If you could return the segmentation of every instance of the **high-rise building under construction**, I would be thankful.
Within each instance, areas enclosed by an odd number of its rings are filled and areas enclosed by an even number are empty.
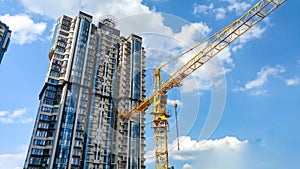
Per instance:
[[[88,169],[100,168],[107,169],[136,169],[145,168],[144,161],[145,145],[144,116],[140,115],[135,122],[119,119],[118,114],[122,108],[129,110],[136,104],[145,97],[145,54],[142,44],[142,37],[132,34],[127,38],[120,36],[120,30],[116,29],[114,21],[110,18],[105,17],[96,24],[92,24],[92,16],[79,11],[78,16],[74,18],[63,16],[58,18],[49,55],[50,62],[44,86],[39,96],[40,103],[24,167],[26,169],[46,168],[71,169],[83,168]]]

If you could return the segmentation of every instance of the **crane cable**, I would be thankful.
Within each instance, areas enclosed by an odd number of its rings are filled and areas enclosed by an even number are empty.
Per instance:
[[[223,31],[225,30],[221,30],[212,35],[208,38],[202,41],[191,48],[187,50],[181,54],[169,61],[163,64],[156,69],[161,69],[165,66],[171,63],[188,53],[198,47],[212,39],[218,34],[219,34]],[[177,116],[178,118],[177,109],[177,104],[175,101],[174,105],[175,113],[176,129],[177,142],[178,150],[180,150],[179,135],[178,119]],[[153,84],[152,82],[151,87]]]
[[[176,127],[177,140],[178,150],[180,150],[179,143],[179,130],[178,125],[177,112],[177,104],[175,101],[174,105],[175,113]]]
[[[226,30],[226,28],[224,29],[219,31],[212,35],[208,38],[195,45],[189,49],[179,55],[171,60],[159,66],[157,69],[161,69],[165,66],[171,63],[188,53],[196,48],[209,41],[219,34],[225,30]],[[175,113],[176,129],[177,142],[178,150],[180,150],[179,135],[178,119],[177,116],[178,118],[177,109],[177,104],[175,101],[174,105]],[[153,85],[153,83],[151,83],[151,88]]]

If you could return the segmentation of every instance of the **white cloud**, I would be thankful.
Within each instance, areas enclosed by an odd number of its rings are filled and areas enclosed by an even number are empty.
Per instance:
[[[267,95],[267,90],[263,89],[257,89],[252,91],[251,90],[250,95],[255,96],[262,96]]]
[[[261,89],[262,86],[268,81],[270,76],[277,77],[278,74],[285,72],[285,68],[281,65],[277,65],[273,67],[267,66],[262,67],[260,71],[257,73],[257,77],[253,80],[252,81],[248,81],[244,86],[244,87],[235,88],[234,91],[250,91],[250,94],[253,95],[257,96],[258,95],[266,95],[267,91],[266,89]]]
[[[28,15],[24,14],[17,15],[11,16],[10,14],[6,14],[2,16],[0,16],[0,20],[7,24],[12,31],[12,42],[19,44],[23,44],[30,43],[40,38],[46,28],[47,24],[43,22],[39,22],[35,23]]]
[[[299,84],[300,83],[300,79],[297,77],[293,77],[295,78],[286,79],[286,81],[285,79],[286,85],[291,86],[295,86]]]
[[[228,6],[226,8],[222,7],[214,7],[216,6],[212,3],[208,4],[210,5],[197,4],[195,3],[194,5],[193,14],[196,16],[203,14],[207,15],[210,14],[214,14],[216,18],[216,20],[220,20],[225,18],[227,11],[230,12],[234,12],[238,15],[240,15],[250,7],[251,7],[251,4],[246,2],[239,2],[236,0],[223,0],[223,2],[228,2]]]
[[[178,152],[177,147],[177,140],[175,140],[170,144],[168,145],[170,158],[177,161],[189,161],[187,160],[197,161],[199,158],[199,153],[204,153],[208,154],[212,152],[224,152],[224,156],[227,153],[234,153],[238,154],[248,142],[248,140],[241,141],[235,137],[233,137],[227,136],[221,139],[209,140],[192,140],[191,137],[187,136],[181,136],[180,138],[179,136],[180,144],[180,149]],[[153,150],[146,152],[146,156],[147,163],[150,163],[155,161],[155,152],[156,151]],[[191,168],[195,168],[189,164],[188,163],[186,167],[191,166]]]
[[[232,168],[243,168],[243,155],[247,145],[248,145],[248,141],[246,140],[241,141],[235,137],[231,137],[227,136],[224,138],[213,140],[204,140],[196,141],[198,140],[193,140],[189,137],[185,136],[180,138],[181,142],[180,143],[180,150],[178,151],[171,147],[176,145],[176,140],[171,144],[170,157],[175,161],[181,161],[186,163],[182,168],[186,167],[187,169],[192,168],[199,168],[200,165],[202,169],[203,168],[213,168],[217,169]]]
[[[13,123],[14,123],[14,120],[12,118],[8,117],[1,117],[0,119],[0,123],[8,124]]]
[[[253,39],[258,39],[262,37],[262,35],[266,30],[266,29],[270,24],[266,22],[265,21],[266,25],[265,26],[257,25],[256,25],[250,29],[242,35],[237,40],[233,45],[232,50],[234,52],[238,51],[237,50],[242,48],[244,44]]]
[[[7,111],[0,111],[0,117],[4,116],[10,113]]]
[[[239,38],[240,43],[245,43],[252,39],[256,38],[260,38],[265,31],[266,29],[266,27],[261,27],[257,25],[255,26],[250,29],[244,34]]]
[[[267,27],[271,25],[268,18],[266,18],[266,20],[262,23],[264,24],[257,25],[253,27],[240,37],[230,46],[221,51],[218,55],[218,59],[220,60],[224,67],[222,71],[217,71],[220,73],[213,73],[216,75],[221,76],[225,74],[226,72],[230,72],[233,67],[234,67],[234,63],[231,52],[235,52],[239,49],[240,49],[249,41],[253,39],[257,39],[261,38]],[[234,0],[223,0],[229,3],[229,5],[226,10],[225,8],[214,8],[213,4],[208,6],[202,5],[194,5],[194,14],[198,12],[205,14],[209,12],[216,14],[216,19],[221,19],[225,17],[227,10],[229,11],[227,12],[241,12],[250,6],[250,4],[244,2],[240,3],[238,1]],[[202,75],[201,78],[195,78],[196,80],[194,81],[199,81],[200,83],[196,85],[191,85],[183,90],[193,91],[198,88],[199,89],[210,90],[210,85],[214,83],[209,81],[212,76],[211,75],[207,76],[206,74],[206,77]],[[252,95],[265,94],[266,94],[266,91],[260,91],[252,92]],[[215,66],[210,66],[212,67],[208,71],[212,71]],[[190,81],[185,84],[191,84]],[[193,73],[194,75],[198,73]]]
[[[26,155],[27,146],[23,145],[18,149],[21,149],[22,152],[12,154],[0,154],[0,168],[3,169],[19,169],[23,168],[24,163]]]
[[[210,33],[212,29],[208,26],[207,25],[206,23],[202,22],[196,22],[198,23],[194,23],[187,25],[183,25],[180,32],[175,34],[175,38],[176,38],[181,41],[188,45],[190,45],[195,44],[200,42],[198,41],[205,39],[209,33]]]
[[[12,115],[12,117],[19,117],[26,113],[27,109],[26,107],[24,108],[15,110]]]
[[[216,20],[224,19],[225,17],[225,15],[227,11],[226,9],[221,7],[217,8],[214,8],[214,6],[212,2],[210,5],[200,5],[199,3],[199,5],[195,3],[194,6],[193,14],[197,16],[201,14],[206,14],[204,15],[210,14],[214,14],[216,18]]]
[[[193,14],[208,14],[214,7],[213,3],[209,4],[211,5],[200,5],[194,4],[194,7]]]
[[[156,13],[149,11],[141,14],[131,15],[127,17],[122,17],[117,20],[118,24],[117,23],[117,28],[121,30],[122,35],[127,36],[131,34],[133,32],[136,34],[142,34],[140,35],[146,34],[168,36],[172,36],[173,34],[172,29],[169,27],[164,25],[164,23],[165,17],[170,17],[168,16],[162,16],[164,15]],[[171,18],[168,18],[171,20],[176,20],[176,18],[172,18],[174,16],[170,16]]]
[[[279,73],[281,73],[285,72],[285,68],[284,67],[280,65],[276,65],[275,67],[271,67],[267,66],[263,67],[257,74],[257,78],[254,80],[250,81],[246,83],[244,89],[247,90],[248,90],[259,87],[265,84],[268,80],[268,78],[270,75],[275,76]]]
[[[147,54],[147,58],[146,63],[152,65],[146,65],[152,67],[157,67],[162,63],[169,60],[195,44],[204,39],[209,33],[210,35],[212,29],[205,22],[191,23],[181,18],[175,16],[156,13],[146,6],[142,4],[140,0],[134,0],[129,2],[129,0],[123,0],[119,1],[115,0],[105,0],[100,3],[90,0],[82,2],[67,0],[63,2],[56,0],[38,0],[34,2],[29,0],[22,0],[23,5],[27,8],[28,11],[40,14],[52,18],[56,18],[64,14],[73,17],[77,15],[78,10],[86,11],[97,19],[101,16],[109,14],[116,16],[118,20],[117,28],[121,30],[122,34],[126,36],[133,32],[143,37],[143,41]],[[221,69],[214,65],[209,67],[208,75],[203,68],[201,73],[195,72],[192,78],[182,82],[189,87],[183,87],[184,90],[193,91],[196,89],[208,90],[211,88],[211,84],[216,82],[211,82],[211,75],[222,76],[231,69],[234,65],[231,55],[231,48],[227,48],[218,55],[222,63],[224,63],[231,68],[227,68]],[[217,19],[221,19],[224,18],[227,10],[224,8],[214,8],[213,2],[207,6],[194,4],[194,13],[207,13],[211,11],[215,14]],[[173,72],[185,63],[189,59],[181,59],[177,64],[170,66],[165,71],[169,73]],[[175,33],[172,25],[178,26],[179,22],[181,27]],[[194,54],[190,54],[187,58],[191,58]],[[257,36],[254,32],[251,36]],[[240,42],[244,42],[249,39],[247,39]],[[168,26],[165,25],[167,21]],[[195,80],[197,84],[195,86]],[[189,82],[194,81],[194,83]]]
[[[56,19],[62,15],[68,15],[72,17],[76,15],[79,10],[86,11],[94,16],[95,16],[96,20],[102,16],[107,15],[113,15],[118,18],[125,17],[131,15],[139,14],[141,13],[150,12],[149,8],[141,3],[141,0],[102,0],[100,4],[99,1],[89,0],[82,1],[76,0],[63,0],[65,1],[58,0],[34,0],[36,1],[28,0],[21,0],[22,3],[28,11],[36,13],[45,16]]]
[[[34,121],[34,118],[30,117],[26,117],[25,115],[27,112],[27,107],[21,109],[17,109],[11,113],[8,111],[0,111],[0,123],[7,124],[16,123],[20,123],[25,124],[30,123]]]
[[[18,121],[21,122],[22,124],[26,124],[34,122],[34,118],[32,117],[28,117],[30,118],[22,118]]]
[[[191,137],[187,136],[181,136],[180,138],[179,136],[180,144],[180,151],[177,151],[176,146],[177,148],[177,140],[174,140],[170,146],[169,147],[171,156],[174,155],[178,155],[177,158],[180,157],[183,159],[188,159],[188,158],[184,158],[187,154],[189,158],[193,158],[192,152],[200,152],[207,151],[222,150],[226,149],[228,150],[235,151],[239,150],[242,146],[248,143],[248,140],[242,141],[239,140],[235,137],[226,136],[225,138],[213,140],[202,140],[198,141],[196,140],[192,140]]]
[[[191,169],[193,167],[191,165],[186,163],[186,164],[183,165],[182,169]]]
[[[225,15],[227,11],[225,8],[217,8],[212,11],[216,14],[216,18],[217,20],[224,19],[226,15]]]
[[[190,47],[197,42],[206,38],[207,35],[211,32],[211,28],[204,22],[191,23],[183,19],[176,16],[160,14],[150,10],[147,6],[143,5],[140,0],[112,0],[105,0],[100,3],[92,0],[82,1],[81,2],[68,0],[62,2],[57,0],[38,0],[34,2],[29,0],[22,0],[22,2],[28,11],[49,17],[55,19],[64,14],[68,15],[72,17],[77,16],[78,10],[82,10],[94,16],[94,21],[101,16],[109,14],[117,17],[117,28],[121,30],[122,35],[127,36],[133,32],[143,37],[143,44],[145,47],[147,54],[147,59],[146,63],[152,65],[146,65],[152,67],[158,67],[161,63],[169,60],[185,49]],[[173,67],[173,70],[180,67]],[[168,21],[168,26],[164,23]],[[203,87],[207,88],[207,84]],[[176,27],[175,30],[172,26]]]
[[[221,63],[225,64],[224,63],[230,66],[231,67],[235,66],[234,65],[232,57],[231,59],[231,54],[230,47],[227,47],[224,49],[217,55],[219,59],[221,62]]]
[[[244,2],[239,2],[236,0],[222,0],[229,3],[229,6],[227,8],[229,12],[235,11],[237,14],[241,14],[243,12],[251,6],[251,4]]]
[[[199,90],[201,91],[206,90],[210,90],[211,88],[211,82],[207,73],[208,72],[202,71],[201,72],[201,67],[200,69],[193,73],[190,77],[190,78],[185,79],[183,82],[182,92],[191,93],[197,92]]]

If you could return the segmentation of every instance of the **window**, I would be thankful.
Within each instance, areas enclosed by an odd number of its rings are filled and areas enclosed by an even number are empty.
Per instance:
[[[48,81],[49,83],[58,84],[58,80],[52,79],[53,78],[48,78]]]
[[[48,123],[40,122],[38,124],[38,128],[48,129],[49,125]]]
[[[50,155],[51,154],[51,150],[49,149],[44,149],[43,151],[43,155]]]
[[[47,137],[53,137],[54,135],[54,133],[55,132],[51,131],[47,133]]]
[[[48,121],[49,117],[49,116],[41,114],[40,116],[40,120],[43,120]]]
[[[66,47],[66,44],[62,42],[57,42],[57,46],[61,47],[62,48]]]
[[[37,164],[37,165],[41,163],[41,159],[40,158],[32,157],[31,157],[29,161],[30,164]]]
[[[62,35],[67,36],[68,36],[68,33],[67,33],[63,31],[58,32]]]
[[[46,140],[45,143],[45,145],[52,145],[52,140]]]
[[[80,150],[76,149],[74,149],[73,154],[73,155],[80,156],[81,156],[81,154]]]
[[[46,112],[51,113],[52,112],[52,108],[47,107],[43,106],[42,106],[41,110],[42,112]]]
[[[69,22],[65,20],[63,20],[62,23],[62,25],[66,26],[70,26],[70,22]]]
[[[38,145],[42,146],[45,145],[45,140],[43,140],[35,139],[34,141],[34,145]]]
[[[51,117],[52,122],[53,121],[57,121],[58,120],[58,116],[54,115]]]
[[[67,42],[67,38],[63,38],[65,37],[58,36],[58,40],[63,42]]]
[[[54,91],[56,91],[56,87],[52,86],[47,86],[47,90]]]
[[[58,113],[59,112],[59,108],[53,108],[53,113]]]
[[[50,71],[50,76],[58,78],[56,77],[59,77],[59,73],[52,71]]]
[[[50,129],[55,129],[56,128],[56,124],[54,123],[50,123],[49,126]]]
[[[69,61],[63,61],[62,66],[67,66],[68,62]]]
[[[65,57],[63,55],[56,53],[55,52],[54,57],[59,59],[63,59]]]
[[[54,101],[53,100],[45,99],[43,100],[43,104],[54,105]]]
[[[79,165],[79,159],[77,158],[72,158],[72,164],[77,165]]]
[[[54,65],[52,65],[52,70],[56,71],[60,71],[60,66]]]
[[[45,131],[37,130],[36,135],[36,136],[41,137],[46,137],[47,136],[47,132]]]
[[[53,60],[53,64],[58,65],[62,65],[62,61],[61,61],[54,59]]]
[[[33,148],[31,152],[31,154],[36,155],[42,155],[43,154],[43,150],[41,149],[39,149]]]
[[[52,98],[55,98],[55,93],[54,93],[47,91],[45,94],[46,97],[54,99]]]
[[[63,25],[60,27],[64,30],[69,31],[70,28],[64,25]]]
[[[80,146],[80,141],[76,140],[75,139],[75,144],[73,145],[77,146]]]

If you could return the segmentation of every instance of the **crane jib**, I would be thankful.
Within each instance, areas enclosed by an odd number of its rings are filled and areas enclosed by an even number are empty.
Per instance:
[[[242,35],[286,1],[287,0],[261,0],[256,4],[241,17],[220,31],[214,34],[202,42],[189,49],[170,61],[157,68],[154,74],[156,78],[155,84],[156,86],[155,91],[146,99],[142,101],[139,101],[138,105],[135,105],[133,109],[127,112],[122,110],[119,115],[120,118],[130,118],[133,114],[137,115],[145,112],[148,107],[154,103],[154,113],[153,111],[154,118],[153,122],[154,124],[153,128],[155,133],[155,147],[156,169],[168,169],[169,165],[168,158],[168,151],[167,130],[168,122],[167,118],[171,116],[166,113],[166,101],[162,101],[167,99],[167,92],[174,87],[179,87],[184,79],[197,70],[203,65]],[[194,56],[174,73],[169,78],[163,82],[161,82],[161,78],[160,71],[162,67],[185,55],[201,45],[206,45],[201,50],[194,54]]]

